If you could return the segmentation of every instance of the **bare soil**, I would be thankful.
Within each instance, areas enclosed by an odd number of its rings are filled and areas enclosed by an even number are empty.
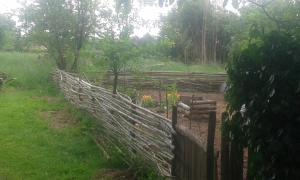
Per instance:
[[[183,92],[179,92],[180,95],[185,96],[189,96],[202,97],[205,99],[211,100],[215,100],[217,103],[217,112],[216,116],[217,116],[216,126],[215,147],[217,153],[220,149],[221,139],[221,117],[222,113],[226,110],[226,104],[224,98],[224,94],[222,93],[201,93]],[[181,118],[179,122],[183,124],[182,125],[190,128],[190,124],[191,126],[191,131],[197,135],[195,136],[198,136],[205,139],[206,141],[207,135],[208,122],[200,122],[202,121],[194,122],[196,121],[191,122],[185,118]],[[142,95],[150,95],[154,98],[156,102],[159,102],[159,92],[155,90],[143,90]],[[165,92],[161,92],[161,99],[164,103],[165,99]],[[169,111],[169,113],[168,118],[171,119],[171,111]],[[161,113],[161,115],[167,116],[166,113]]]
[[[125,170],[108,169],[107,170],[103,170],[98,173],[93,179],[94,180],[132,180],[136,179],[131,171]]]
[[[224,99],[224,94],[222,93],[201,93],[183,92],[179,92],[180,95],[187,96],[202,97],[205,99],[209,100],[213,100],[217,102],[216,121],[215,142],[215,150],[217,157],[218,169],[218,173],[220,176],[220,161],[221,139],[221,116],[224,111],[225,113],[226,107],[226,103]],[[183,126],[189,128],[192,133],[193,133],[195,137],[199,138],[201,142],[205,142],[206,145],[207,139],[208,125],[208,121],[192,121],[182,116],[178,118],[178,124],[179,126]],[[154,90],[144,90],[141,95],[150,95],[154,98],[156,102],[159,102],[159,92]],[[164,103],[165,99],[165,92],[161,92],[161,99]],[[171,118],[171,112],[170,110],[168,117],[170,120]],[[166,116],[166,113],[162,113],[160,114]]]
[[[40,113],[40,114],[42,118],[47,120],[51,128],[59,130],[65,129],[66,128],[75,126],[77,122],[76,122],[74,117],[72,115],[68,110],[66,107],[65,109],[58,111],[45,111]]]

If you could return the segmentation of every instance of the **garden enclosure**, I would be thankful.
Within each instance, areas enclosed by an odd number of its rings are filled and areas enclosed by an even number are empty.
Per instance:
[[[84,80],[74,75],[57,69],[53,74],[54,80],[58,83],[59,87],[64,94],[67,100],[77,107],[85,110],[92,114],[102,127],[97,137],[103,137],[111,143],[126,150],[134,157],[140,157],[149,163],[156,166],[162,176],[178,179],[212,180],[218,177],[218,168],[216,168],[216,153],[214,147],[214,141],[216,121],[216,102],[208,100],[202,99],[195,100],[191,105],[185,105],[179,102],[178,107],[173,107],[172,117],[173,121],[154,113],[131,102],[131,99],[125,95],[117,94],[112,94],[111,91],[98,86],[94,86],[86,80]],[[198,121],[207,123],[207,136],[200,137],[194,134],[190,123],[186,122]],[[183,109],[183,113],[179,109]]]

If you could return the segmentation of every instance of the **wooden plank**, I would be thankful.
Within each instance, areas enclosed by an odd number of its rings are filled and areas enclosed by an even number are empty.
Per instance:
[[[214,180],[214,160],[215,156],[214,149],[215,129],[216,125],[216,112],[210,112],[209,115],[210,117],[208,125],[208,129],[207,146],[207,180]]]
[[[221,141],[221,180],[230,180],[229,177],[229,132],[225,131],[223,131],[223,127],[225,122],[226,116],[226,115],[224,112],[222,115],[222,124]]]
[[[230,179],[239,180],[243,180],[243,149],[237,144],[233,141],[231,142],[230,153],[230,173],[229,177]]]

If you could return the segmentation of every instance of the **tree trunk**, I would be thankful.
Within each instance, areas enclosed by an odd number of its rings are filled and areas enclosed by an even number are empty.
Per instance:
[[[60,51],[62,50],[58,50],[58,55],[59,53],[58,57],[59,55],[58,59],[59,57],[57,64],[58,68],[61,70],[66,70],[66,65],[67,67],[65,57],[64,57],[63,52]]]
[[[72,71],[77,72],[79,71],[78,66],[80,52],[81,51],[77,49],[74,56],[75,56],[74,59],[74,61],[72,67]]]
[[[117,90],[118,78],[118,73],[114,73],[114,77],[113,88],[113,94],[117,94]]]
[[[215,65],[217,62],[217,45],[218,41],[217,32],[214,32],[214,39],[213,43],[214,42],[213,54],[213,58]]]
[[[207,63],[207,59],[206,46],[206,36],[207,20],[207,12],[208,4],[207,0],[204,0],[203,13],[202,29],[202,63],[205,64]]]

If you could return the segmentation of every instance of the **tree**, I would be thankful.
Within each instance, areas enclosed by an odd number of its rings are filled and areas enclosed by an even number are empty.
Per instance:
[[[168,17],[164,19],[164,24],[161,33],[162,38],[166,38],[174,42],[178,58],[183,59],[186,64],[193,62],[196,62],[204,64],[220,62],[224,62],[227,57],[228,50],[228,46],[232,36],[227,27],[235,19],[235,15],[217,6],[215,6],[206,0],[187,0],[187,1],[178,1],[178,8],[173,11]]]
[[[300,66],[299,59],[300,46],[299,41],[300,27],[298,14],[300,5],[298,1],[254,1],[248,0],[246,5],[240,9],[240,17],[238,22],[241,33],[236,33],[233,43],[237,45],[232,52],[231,60],[227,66],[227,70],[229,78],[228,83],[228,90],[226,94],[226,98],[229,103],[229,118],[226,124],[227,128],[230,132],[232,140],[239,145],[240,149],[247,147],[249,151],[249,179],[279,179],[299,179],[300,175],[299,171],[300,161],[298,154],[299,150],[299,135],[297,132],[300,127],[299,122],[299,112],[297,109],[300,96],[299,93],[299,70]]]
[[[97,21],[97,28],[96,32],[99,37],[104,38],[108,37],[114,39],[116,39],[129,38],[130,36],[133,32],[133,25],[135,21],[135,13],[132,6],[132,1],[130,0],[116,0],[108,2],[102,0],[99,4],[99,9]]]
[[[0,14],[0,50],[9,49],[13,49],[13,45],[16,31],[15,23],[11,18],[9,15],[4,14]]]
[[[278,31],[282,31],[299,36],[300,32],[299,28],[300,26],[300,17],[297,15],[300,7],[300,2],[296,1],[283,0],[265,1],[266,0],[258,1],[252,1],[258,3],[254,4],[251,0],[246,0],[241,2],[246,3],[239,8],[240,16],[229,26],[227,26],[233,34],[231,39],[230,46],[230,54],[234,54],[234,51],[238,51],[241,49],[247,48],[249,42],[257,40],[254,37],[261,35],[266,34],[275,30]]]
[[[122,39],[124,38],[116,40],[111,39],[107,39],[106,43],[104,44],[103,42],[103,53],[104,57],[108,64],[110,69],[112,72],[114,76],[113,89],[113,93],[115,94],[117,93],[118,79],[119,73],[126,68],[127,65],[129,60],[132,60],[136,58],[138,53],[137,50],[134,45],[130,39]]]
[[[125,68],[129,60],[134,59],[138,54],[135,47],[132,42],[129,38],[133,31],[133,25],[132,0],[115,0],[114,3],[110,4],[112,8],[108,7],[107,4],[101,7],[100,16],[97,23],[102,25],[99,28],[101,33],[98,34],[106,39],[106,43],[102,45],[102,49],[104,53],[104,57],[108,63],[110,69],[114,75],[113,92],[115,94],[117,93],[118,77],[121,70]]]
[[[22,18],[24,23],[26,23],[28,29],[27,31],[32,38],[37,44],[46,48],[48,52],[56,61],[58,68],[65,70],[67,67],[67,53],[70,49],[70,41],[72,36],[70,32],[72,25],[72,17],[70,13],[67,8],[67,3],[63,0],[35,0],[32,4],[28,5],[24,10]]]
[[[229,103],[229,121],[227,121],[232,140],[242,147],[248,147],[249,153],[249,169],[250,179],[272,179],[276,180],[289,179],[300,179],[299,137],[299,132],[300,125],[299,121],[300,115],[298,108],[300,105],[300,76],[299,72],[300,64],[300,41],[295,35],[284,32],[278,31],[268,33],[258,37],[243,50],[235,55],[227,68],[229,79],[228,83],[229,88],[226,94],[226,98]]]
[[[74,70],[78,70],[78,61],[81,49],[86,39],[92,30],[92,22],[94,15],[94,0],[36,0],[29,5],[25,4],[25,7],[21,10],[21,14],[20,18],[23,22],[24,32],[34,40],[38,45],[43,46],[48,50],[48,52],[56,61],[58,68],[66,70],[68,63],[68,59],[74,56],[74,60],[72,68]]]
[[[86,40],[90,34],[94,29],[96,18],[95,14],[96,8],[97,6],[96,1],[90,0],[76,0],[72,1],[69,1],[69,6],[73,6],[74,27],[74,45],[73,49],[74,53],[74,61],[72,66],[72,70],[77,71],[78,71],[78,63],[80,54],[80,50],[81,50]]]

